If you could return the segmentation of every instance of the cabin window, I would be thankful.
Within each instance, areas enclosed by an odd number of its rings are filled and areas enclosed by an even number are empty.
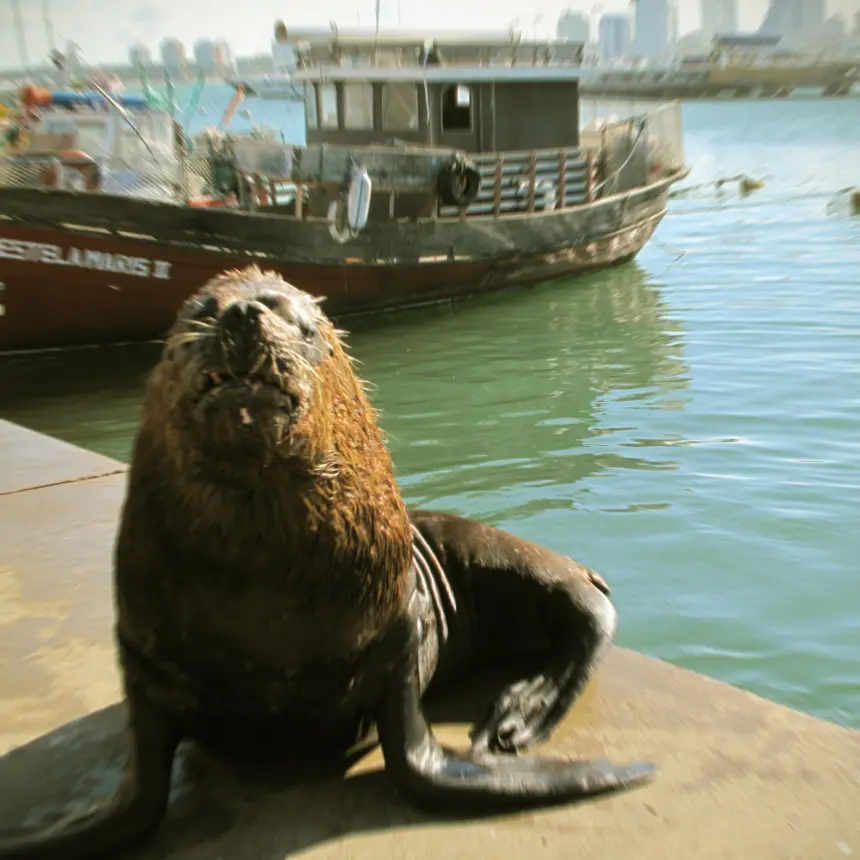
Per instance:
[[[318,110],[317,91],[315,85],[309,83],[305,88],[306,122],[308,128],[315,129],[319,127],[318,116]]]
[[[373,114],[373,85],[368,83],[349,83],[344,85],[344,128],[349,129],[373,129],[374,125]]]
[[[442,113],[441,118],[441,128],[442,132],[472,131],[472,93],[468,86],[459,84],[445,87],[442,91],[441,98]]]
[[[418,90],[414,84],[389,84],[384,85],[382,93],[382,121],[384,130],[413,131],[419,128]]]
[[[320,128],[329,129],[337,129],[339,126],[338,118],[337,89],[335,84],[318,84],[319,102],[319,124]]]

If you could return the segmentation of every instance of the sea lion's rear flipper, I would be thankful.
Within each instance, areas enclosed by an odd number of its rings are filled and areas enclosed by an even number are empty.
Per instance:
[[[433,802],[470,802],[490,806],[541,804],[586,797],[631,787],[652,779],[656,772],[656,766],[644,762],[615,766],[606,761],[586,761],[570,762],[527,756],[497,755],[465,756],[443,749],[436,740],[421,710],[417,663],[405,675],[398,678],[388,693],[378,717],[378,730],[387,772],[403,790],[420,799]]]
[[[487,753],[519,753],[546,739],[569,711],[610,648],[616,628],[616,612],[608,596],[610,588],[597,573],[566,556],[480,522],[448,514],[426,511],[412,513],[413,525],[427,544],[424,554],[437,562],[427,568],[438,582],[438,590],[459,594],[464,610],[451,611],[449,625],[454,633],[440,650],[447,667],[516,662],[522,657],[540,658],[535,672],[507,686],[472,733],[472,755],[483,759]],[[475,652],[464,655],[464,644],[479,642]],[[465,628],[466,635],[455,635]]]
[[[589,577],[564,579],[559,575],[560,584],[548,589],[536,579],[522,581],[520,605],[536,607],[550,645],[539,669],[534,675],[517,680],[502,691],[483,721],[476,726],[471,736],[473,754],[520,752],[547,738],[569,711],[610,648],[616,625],[616,613],[604,590]],[[562,557],[552,557],[547,552],[545,562],[557,558],[559,566],[571,563]],[[505,571],[499,574],[498,579],[511,574]]]
[[[157,829],[165,814],[169,795],[172,766],[180,735],[176,726],[158,709],[145,702],[130,697],[128,702],[130,753],[123,780],[115,795],[89,809],[62,819],[46,829],[29,832],[0,831],[0,860],[99,860],[116,856],[117,852],[136,843]]]

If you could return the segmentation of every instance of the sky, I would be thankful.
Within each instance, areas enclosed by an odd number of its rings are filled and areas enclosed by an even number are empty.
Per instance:
[[[42,9],[47,3],[59,46],[72,39],[82,48],[84,60],[89,64],[125,62],[129,45],[139,41],[156,50],[164,36],[178,37],[190,48],[198,38],[226,38],[237,56],[270,51],[274,20],[283,18],[288,27],[326,25],[333,19],[342,26],[373,26],[375,0],[245,0],[241,3],[227,0],[18,0],[24,23],[27,53],[31,64],[42,65],[49,49]],[[549,36],[560,13],[567,8],[596,13],[629,9],[628,0],[432,0],[381,0],[381,26],[407,27],[445,29],[506,29],[514,18],[528,35]],[[0,0],[0,68],[22,68],[13,12],[14,0]],[[769,0],[738,0],[741,29],[755,29],[762,19]],[[679,0],[680,31],[691,31],[699,25],[701,0]],[[828,12],[851,16],[860,6],[860,0],[828,0]]]

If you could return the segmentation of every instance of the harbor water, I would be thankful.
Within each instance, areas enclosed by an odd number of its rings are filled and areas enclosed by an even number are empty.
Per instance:
[[[856,525],[860,493],[860,218],[850,216],[845,186],[860,185],[856,148],[860,127],[856,100],[791,99],[774,101],[693,103],[684,106],[686,156],[693,171],[671,203],[670,213],[639,258],[629,265],[572,282],[518,290],[449,305],[347,321],[350,344],[373,391],[408,502],[478,517],[565,552],[596,568],[609,580],[620,614],[619,643],[734,684],[821,717],[860,728],[860,530]],[[129,456],[146,372],[157,356],[156,346],[14,356],[0,361],[0,416],[122,460]],[[734,181],[717,188],[715,180],[742,174],[763,180],[764,187],[744,199]],[[250,103],[253,119],[283,125],[283,107]]]

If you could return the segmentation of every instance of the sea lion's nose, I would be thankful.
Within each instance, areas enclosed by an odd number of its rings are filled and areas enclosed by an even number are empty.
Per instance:
[[[261,317],[266,311],[266,307],[261,303],[257,301],[235,300],[223,313],[221,323],[223,329],[240,341],[256,338],[259,334]]]

